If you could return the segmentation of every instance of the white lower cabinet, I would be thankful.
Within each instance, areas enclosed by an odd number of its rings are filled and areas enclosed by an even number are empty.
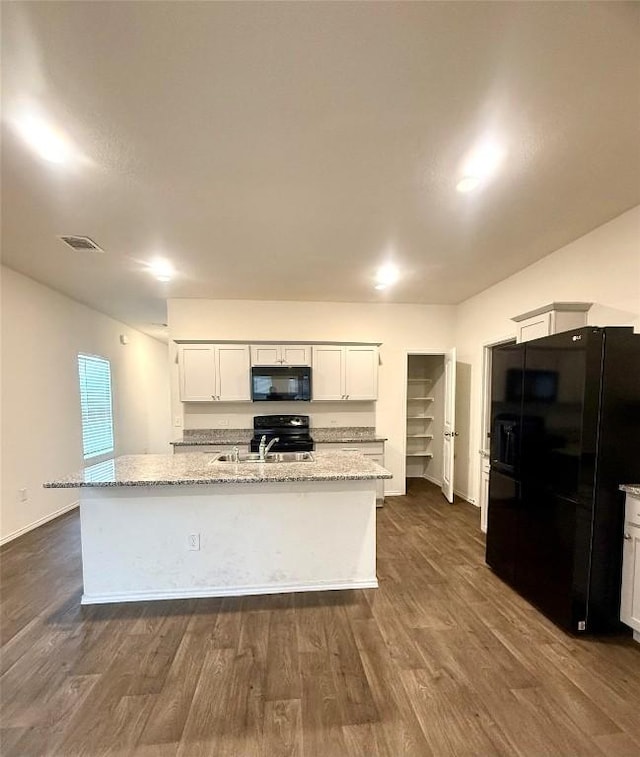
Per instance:
[[[622,580],[620,619],[634,630],[634,639],[640,642],[640,497],[626,493]]]
[[[378,464],[384,467],[384,442],[353,442],[351,443],[315,443],[315,450],[320,451],[334,451],[359,452]],[[384,490],[384,479],[378,479],[376,482],[376,503],[379,508],[384,504],[385,491]]]

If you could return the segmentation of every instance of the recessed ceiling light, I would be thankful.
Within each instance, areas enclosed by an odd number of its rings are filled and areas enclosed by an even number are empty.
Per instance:
[[[472,191],[488,180],[496,171],[505,157],[505,151],[495,140],[485,139],[469,153],[462,166],[462,179],[457,183],[456,188],[459,192],[464,193]]]
[[[376,274],[376,289],[383,289],[397,282],[399,275],[398,269],[392,264],[388,263],[379,268]]]
[[[149,270],[152,275],[154,275],[157,280],[163,282],[167,282],[171,280],[174,273],[173,265],[168,261],[159,259],[149,263]]]
[[[481,181],[478,177],[474,176],[465,176],[460,180],[456,186],[457,191],[462,193],[466,193],[474,190],[480,185]]]
[[[34,107],[30,106],[10,118],[14,128],[27,145],[38,155],[46,161],[57,164],[63,164],[81,161],[84,157],[62,131],[54,126],[51,122]]]

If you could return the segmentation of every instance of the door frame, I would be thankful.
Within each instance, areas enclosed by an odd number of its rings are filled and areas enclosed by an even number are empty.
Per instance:
[[[406,454],[407,444],[407,407],[408,385],[408,361],[410,356],[435,356],[442,357],[443,363],[448,350],[430,350],[410,349],[404,351],[404,363],[403,402],[404,426],[402,448],[402,477],[404,493],[406,494],[406,482],[407,478],[406,474],[407,464]]]
[[[483,469],[483,463],[487,450],[487,433],[489,432],[490,420],[491,395],[492,352],[495,347],[517,343],[517,336],[513,334],[482,343],[482,393],[480,427],[480,443],[478,451],[477,480],[478,501],[481,511],[481,530],[486,533],[487,513],[488,503],[485,498],[482,479]]]

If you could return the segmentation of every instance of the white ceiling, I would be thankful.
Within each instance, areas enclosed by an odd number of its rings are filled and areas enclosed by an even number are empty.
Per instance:
[[[640,203],[640,3],[283,3],[3,2],[3,59],[2,262],[106,313],[153,333],[152,323],[164,321],[166,297],[457,303]],[[38,107],[71,139],[87,160],[67,165],[50,165],[32,153],[11,128],[12,117],[26,101]],[[466,153],[486,135],[501,142],[507,155],[501,171],[484,189],[462,196],[455,189]],[[403,274],[395,288],[380,293],[372,287],[376,266],[393,258]],[[144,263],[158,255],[170,258],[179,273],[170,284],[160,284],[144,270]],[[106,250],[105,255],[75,253],[55,238],[60,234],[89,235]]]

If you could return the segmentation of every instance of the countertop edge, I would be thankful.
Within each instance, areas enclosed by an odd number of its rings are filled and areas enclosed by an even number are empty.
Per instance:
[[[63,482],[59,483],[53,482],[43,484],[43,488],[50,489],[93,488],[102,488],[180,486],[199,486],[223,484],[259,484],[305,482],[311,483],[318,482],[341,481],[362,481],[384,479],[392,479],[393,475],[389,473],[379,474],[326,475],[306,476],[282,476],[265,478],[241,476],[231,477],[221,477],[213,479],[146,480],[137,480],[113,482]]]

